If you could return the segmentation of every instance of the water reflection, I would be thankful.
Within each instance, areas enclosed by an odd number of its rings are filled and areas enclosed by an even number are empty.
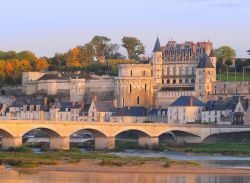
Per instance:
[[[0,170],[0,183],[61,183],[250,183],[250,176],[231,176],[209,175],[194,175],[189,174],[185,175],[171,174],[129,174],[107,173],[90,173],[74,172],[52,171],[42,171],[38,173],[34,174],[27,174],[19,173],[15,171],[11,170]]]

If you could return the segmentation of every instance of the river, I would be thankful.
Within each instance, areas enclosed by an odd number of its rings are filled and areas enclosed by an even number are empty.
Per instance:
[[[70,171],[72,172],[60,171],[50,171],[28,172],[20,172],[10,169],[2,168],[0,171],[0,183],[250,183],[250,175],[222,175],[194,174],[196,173],[191,174],[155,173],[118,173],[84,172]],[[127,152],[114,153],[117,155],[153,157],[167,157],[178,160],[194,160],[202,162],[204,166],[228,167],[229,168],[250,168],[250,157],[232,156],[216,156],[196,155],[192,155],[184,153],[163,152],[143,151],[125,151]]]

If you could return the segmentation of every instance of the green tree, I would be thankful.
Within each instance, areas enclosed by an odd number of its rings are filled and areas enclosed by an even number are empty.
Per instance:
[[[145,53],[145,48],[141,41],[138,38],[134,37],[128,37],[124,36],[122,39],[122,46],[127,50],[128,56],[129,59],[138,60],[139,60],[140,57],[139,56]]]
[[[243,63],[241,59],[236,59],[235,64],[235,65],[237,72],[242,72]]]
[[[94,54],[98,61],[103,62],[105,61],[102,59],[111,59],[115,58],[118,54],[120,54],[119,50],[119,46],[120,45],[111,43],[111,39],[107,37],[103,36],[95,36],[90,42],[89,44],[93,46]]]
[[[236,56],[235,50],[232,48],[228,46],[223,46],[215,50],[215,55],[216,53],[217,60],[222,60],[222,61],[224,64],[226,60],[230,59],[232,61]]]

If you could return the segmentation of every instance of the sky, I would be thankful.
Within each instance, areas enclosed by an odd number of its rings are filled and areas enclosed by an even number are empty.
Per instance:
[[[250,0],[0,0],[0,50],[4,51],[13,50],[18,51],[29,50],[40,56],[52,56],[57,52],[62,53],[78,45],[83,45],[90,40],[96,35],[103,35],[111,38],[113,43],[121,43],[122,36],[133,36],[137,37],[143,42],[146,47],[146,55],[150,56],[157,36],[158,35],[160,39],[161,45],[165,45],[169,39],[175,40],[180,43],[187,41],[204,41],[211,40],[214,44],[214,49],[223,45],[228,45],[236,50],[237,57],[247,57],[246,50],[250,49]]]

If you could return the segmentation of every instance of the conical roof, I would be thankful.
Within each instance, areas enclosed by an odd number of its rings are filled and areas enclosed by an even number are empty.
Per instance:
[[[209,57],[216,57],[215,52],[215,50],[213,48],[210,53]]]
[[[204,53],[197,67],[198,68],[215,68],[211,61],[211,60],[206,53]]]
[[[157,37],[153,51],[154,52],[156,52],[161,51],[161,47],[160,42],[158,37]]]

